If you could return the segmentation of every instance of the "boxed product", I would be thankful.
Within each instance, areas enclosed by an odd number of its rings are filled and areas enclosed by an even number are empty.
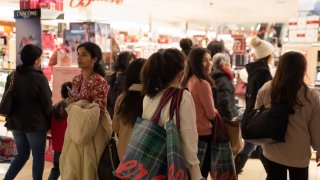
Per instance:
[[[20,8],[21,10],[26,9],[38,9],[39,7],[39,0],[20,0]]]
[[[55,9],[59,11],[63,11],[63,0],[56,0],[55,5]]]
[[[306,31],[305,42],[317,42],[318,40],[318,29],[307,29]]]
[[[306,28],[309,29],[317,29],[319,28],[320,16],[307,16],[306,19]]]
[[[297,30],[290,30],[289,33],[289,42],[297,42]]]
[[[306,30],[304,29],[302,30],[297,30],[297,42],[305,42]]]
[[[55,10],[56,8],[56,0],[39,0],[39,7],[44,9],[48,9]]]
[[[306,27],[306,17],[299,17],[297,23],[297,29],[305,29]]]
[[[296,30],[297,29],[298,19],[296,18],[292,18],[290,19],[289,20],[289,30]]]

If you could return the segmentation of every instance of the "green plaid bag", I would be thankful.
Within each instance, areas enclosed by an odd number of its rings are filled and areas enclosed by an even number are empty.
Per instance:
[[[203,165],[204,160],[206,152],[208,147],[208,143],[202,141],[198,141],[198,153],[197,155],[200,162],[200,167],[204,166]]]
[[[233,155],[229,141],[224,141],[226,142],[220,142],[212,143],[211,148],[211,163],[210,172],[212,179],[218,180],[235,180],[237,179],[237,175],[236,175],[233,157]]]
[[[180,127],[180,123],[179,108],[181,100],[181,99],[184,89],[178,89],[177,95],[173,96],[172,101],[171,99],[170,114],[170,120],[166,123],[166,127],[167,141],[166,140],[167,148],[167,164],[168,172],[167,179],[172,180],[188,180],[189,178],[188,172],[185,165],[185,161],[183,156],[181,147],[180,136],[178,131]],[[176,114],[176,123],[174,123],[173,119],[174,115],[174,111]]]
[[[217,180],[236,180],[237,178],[233,157],[232,149],[229,140],[224,140],[226,135],[222,120],[219,114],[218,117],[215,119],[213,128],[213,135],[215,136],[212,140],[211,147],[211,157],[210,170],[211,178]],[[221,131],[219,135],[218,135],[217,131]],[[222,137],[223,141],[220,139]],[[222,136],[221,137],[216,137],[218,136]]]
[[[180,138],[175,138],[173,134],[171,137],[170,133],[174,133],[174,125],[173,121],[167,122],[168,129],[163,129],[165,128],[159,126],[158,123],[162,109],[170,99],[172,97],[178,93],[178,89],[174,88],[170,88],[164,94],[156,111],[153,116],[150,120],[145,120],[138,118],[134,127],[133,132],[126,151],[124,160],[120,164],[115,172],[115,176],[121,179],[137,179],[141,180],[160,179],[167,179],[168,174],[168,170],[171,166],[171,160],[176,158],[175,157],[179,154],[179,150],[175,152],[177,140]],[[177,169],[180,174],[180,168],[181,169],[179,165],[174,164],[173,169],[172,167],[171,171],[175,177]],[[179,156],[180,160],[182,158],[181,162],[183,162],[183,158]],[[180,177],[183,175],[179,175]]]

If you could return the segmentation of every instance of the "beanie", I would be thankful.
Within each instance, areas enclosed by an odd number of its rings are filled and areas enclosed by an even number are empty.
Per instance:
[[[268,56],[273,54],[274,50],[274,48],[272,44],[257,37],[253,37],[250,42],[250,45],[254,48],[255,52],[256,59],[261,59]]]

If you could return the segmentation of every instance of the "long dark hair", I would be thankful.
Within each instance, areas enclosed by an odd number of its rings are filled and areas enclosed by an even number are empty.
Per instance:
[[[183,86],[187,86],[186,85],[191,76],[195,75],[197,78],[205,80],[209,82],[212,87],[213,87],[214,83],[211,77],[208,75],[203,66],[202,61],[203,58],[206,53],[210,54],[210,51],[204,48],[200,47],[192,49],[188,56],[187,60],[187,64],[185,78],[183,82]]]
[[[152,54],[144,65],[141,73],[141,77],[143,86],[143,93],[153,98],[158,93],[167,88],[171,82],[175,79],[179,72],[184,71],[185,63],[185,55],[177,49],[171,48],[166,50],[162,49],[157,52]]]
[[[121,71],[125,72],[127,70],[130,60],[135,60],[136,58],[135,54],[131,53],[133,52],[128,51],[124,51],[119,53],[116,59],[116,61],[114,65],[114,70],[117,71]]]
[[[93,70],[95,73],[99,74],[103,77],[105,77],[106,73],[105,71],[105,67],[102,58],[102,52],[100,48],[97,44],[90,42],[86,42],[81,44],[77,47],[77,51],[82,47],[86,49],[90,54],[91,58],[96,58],[97,60],[94,65]]]
[[[302,106],[303,105],[298,97],[298,91],[302,88],[300,87],[305,87],[305,98],[309,101],[306,94],[307,92],[307,86],[304,81],[304,78],[306,70],[306,60],[304,56],[300,53],[296,52],[288,52],[281,56],[279,62],[276,72],[275,76],[272,81],[271,101],[274,103],[288,104],[292,109],[294,105],[298,105]]]
[[[143,109],[142,105],[143,101],[143,97],[141,93],[141,91],[135,91],[129,90],[130,86],[134,84],[141,84],[140,76],[140,72],[146,60],[142,58],[139,58],[131,63],[128,67],[124,81],[124,93],[122,101],[120,105],[119,111],[115,113],[119,114],[124,124],[129,123],[130,123],[130,125],[134,126],[137,117],[142,115],[142,111]]]

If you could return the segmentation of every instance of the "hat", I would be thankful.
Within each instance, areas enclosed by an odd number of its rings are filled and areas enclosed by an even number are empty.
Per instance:
[[[273,54],[274,50],[274,48],[272,44],[257,37],[253,37],[250,42],[250,45],[254,48],[255,52],[256,59],[261,59],[270,55]]]

